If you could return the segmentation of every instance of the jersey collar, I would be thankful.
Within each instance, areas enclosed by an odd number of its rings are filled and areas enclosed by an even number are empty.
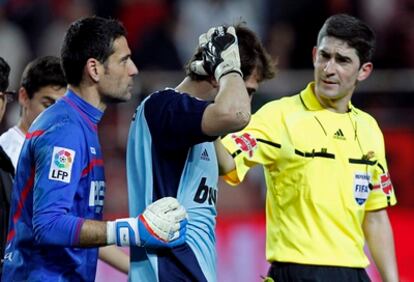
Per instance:
[[[323,110],[325,109],[318,101],[314,92],[315,83],[314,82],[310,82],[305,89],[301,91],[300,96],[301,101],[306,109],[310,111],[314,111]],[[355,108],[353,106],[350,101],[348,104],[348,108],[350,112]]]
[[[81,114],[81,116],[89,122],[91,122],[95,127],[101,119],[103,115],[103,111],[102,111],[88,103],[72,91],[68,89],[65,96],[64,95],[64,100],[77,111]]]

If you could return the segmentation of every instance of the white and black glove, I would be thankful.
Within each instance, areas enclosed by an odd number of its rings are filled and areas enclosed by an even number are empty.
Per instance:
[[[210,29],[207,33],[203,34],[199,37],[199,45],[202,49],[202,56],[203,60],[191,62],[191,69],[196,73],[200,75],[214,75],[217,82],[223,76],[232,72],[236,72],[242,76],[239,52],[237,36],[234,27],[219,26]]]
[[[158,200],[148,206],[143,213],[136,218],[125,218],[107,222],[107,244],[115,244],[119,246],[128,246],[132,245],[150,248],[171,248],[185,243],[186,228],[187,222],[187,214],[185,208],[174,198],[170,197],[166,197]]]

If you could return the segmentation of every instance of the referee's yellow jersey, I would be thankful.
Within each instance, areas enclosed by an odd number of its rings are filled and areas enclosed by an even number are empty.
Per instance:
[[[254,114],[250,123],[243,131],[226,136],[223,140],[224,145],[234,157],[237,169],[225,176],[226,182],[235,185],[242,181],[249,168],[257,164],[264,166],[267,187],[266,206],[266,257],[268,261],[290,262],[304,264],[355,267],[366,267],[369,262],[363,251],[364,239],[362,227],[365,211],[375,210],[397,204],[386,163],[383,136],[374,118],[350,104],[348,113],[336,113],[325,109],[320,105],[313,92],[314,84],[310,83],[300,94],[267,103],[258,112]]]

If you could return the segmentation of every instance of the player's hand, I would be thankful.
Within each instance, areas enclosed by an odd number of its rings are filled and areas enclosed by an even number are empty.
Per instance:
[[[223,26],[219,26],[210,29],[206,34],[202,34],[199,38],[199,46],[203,49],[202,53],[203,59],[202,61],[196,61],[191,64],[191,67],[194,72],[201,75],[214,75],[217,81],[223,76],[229,73],[234,72],[239,73],[242,77],[238,44],[236,33],[234,27],[231,26],[227,28]]]
[[[184,208],[178,202],[175,198],[167,197],[156,201],[147,207],[145,211],[137,218],[133,218],[119,219],[113,222],[108,222],[107,232],[108,244],[114,243],[120,246],[126,246],[133,245],[150,248],[163,248],[161,247],[171,248],[185,243],[185,239],[187,220],[187,214]]]

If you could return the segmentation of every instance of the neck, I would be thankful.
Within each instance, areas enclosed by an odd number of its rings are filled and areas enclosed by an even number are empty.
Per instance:
[[[214,97],[217,92],[217,89],[208,81],[195,81],[188,77],[186,77],[175,89],[180,92],[189,94],[190,96],[198,98],[202,100],[205,100],[210,101],[214,100]]]
[[[29,126],[30,126],[28,122],[27,122],[22,118],[21,118],[18,123],[17,127],[25,134],[28,132]]]
[[[106,109],[106,104],[102,101],[101,97],[98,92],[95,85],[84,85],[80,84],[79,86],[69,85],[68,88],[69,89],[84,100],[93,106],[103,111]]]
[[[348,97],[344,97],[340,99],[336,100],[330,99],[326,99],[322,97],[317,95],[318,100],[321,105],[328,110],[333,112],[340,113],[344,113],[348,112],[349,108],[349,104],[350,98]]]

